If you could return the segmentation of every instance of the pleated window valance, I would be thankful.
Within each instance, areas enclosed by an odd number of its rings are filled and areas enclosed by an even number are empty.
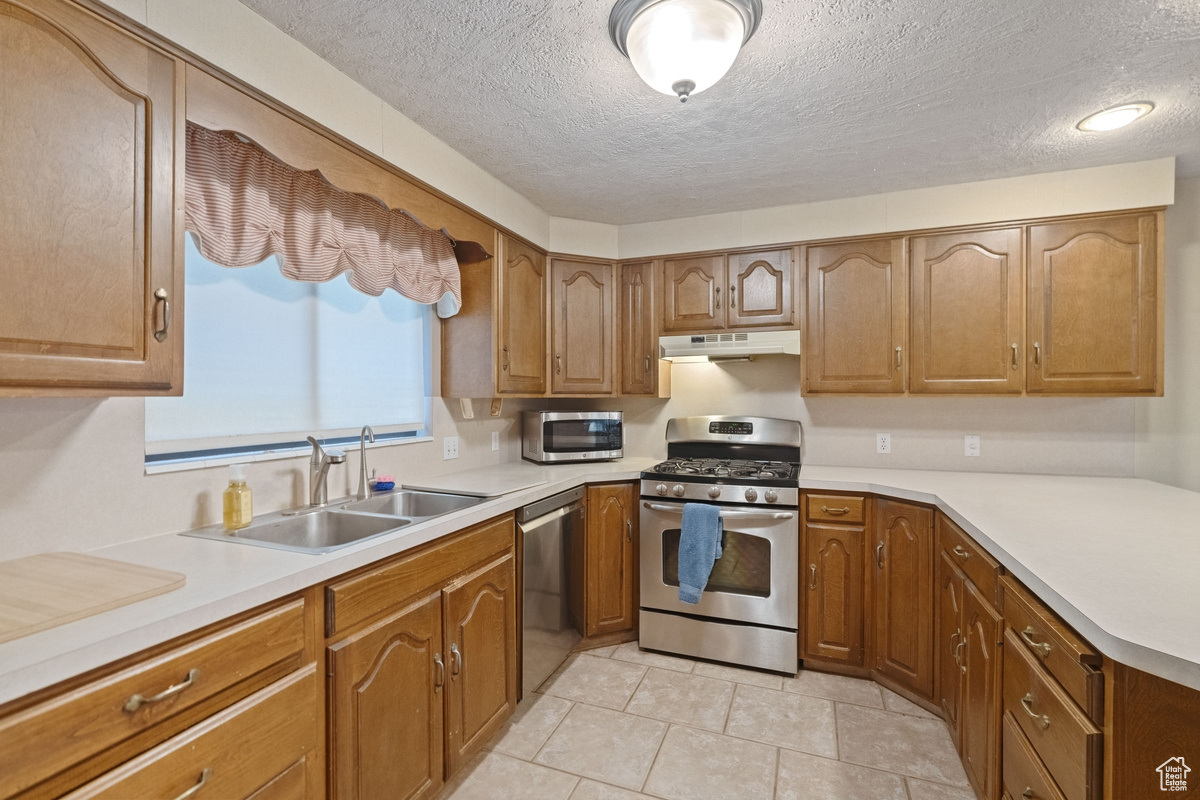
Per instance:
[[[349,284],[362,293],[378,297],[388,287],[419,303],[435,304],[439,317],[453,316],[461,306],[460,274],[452,240],[444,232],[429,229],[403,210],[389,209],[378,199],[334,188],[318,171],[301,171],[279,161],[256,144],[227,131],[212,131],[189,122],[187,126],[185,226],[197,235],[200,252],[210,261],[230,268],[256,265],[272,254],[280,256],[282,273],[293,281],[326,282],[347,271]]]

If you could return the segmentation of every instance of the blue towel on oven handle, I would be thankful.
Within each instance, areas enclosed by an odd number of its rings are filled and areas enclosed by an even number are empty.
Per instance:
[[[718,507],[699,503],[684,504],[678,558],[678,600],[691,604],[698,604],[715,562],[722,554],[721,542],[723,531],[723,526]]]

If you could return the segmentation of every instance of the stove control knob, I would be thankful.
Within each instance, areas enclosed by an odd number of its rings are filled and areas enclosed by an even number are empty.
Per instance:
[[[655,488],[656,493],[661,496],[665,496],[667,493],[667,486],[663,483],[658,483]]]
[[[684,496],[685,492],[684,486],[680,484],[676,484],[676,485],[672,487],[672,492],[675,496],[680,497]]]
[[[767,489],[764,496],[767,503],[772,503],[777,502],[778,498],[778,492],[772,489]]]
[[[708,497],[712,499],[716,499],[721,495],[721,490],[719,486],[712,486],[708,488],[707,493]]]
[[[755,502],[758,497],[757,491],[753,488],[745,488],[744,496],[747,502]]]

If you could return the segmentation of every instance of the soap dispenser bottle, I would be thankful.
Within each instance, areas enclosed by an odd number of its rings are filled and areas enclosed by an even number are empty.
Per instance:
[[[223,494],[223,524],[226,529],[232,531],[239,530],[246,527],[250,524],[253,515],[252,504],[252,493],[246,482],[243,465],[234,465],[230,466],[229,484]]]

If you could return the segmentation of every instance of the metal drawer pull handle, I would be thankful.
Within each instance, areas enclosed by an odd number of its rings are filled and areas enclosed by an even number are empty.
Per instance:
[[[764,512],[721,510],[718,515],[723,519],[732,519],[748,521],[753,520],[788,520],[793,518],[794,514],[787,512]],[[654,511],[682,514],[684,505],[670,505],[658,503],[643,502],[643,508]]]
[[[452,669],[452,676],[456,676],[460,674],[462,668],[463,660],[462,654],[457,647],[457,643],[451,643],[451,652],[454,662]]]
[[[650,371],[650,358],[648,355],[644,357],[645,365],[644,371],[648,374]]]
[[[1036,632],[1032,626],[1028,626],[1020,634],[1021,638],[1025,641],[1027,645],[1039,655],[1043,659],[1048,656],[1052,649],[1051,645],[1046,642],[1039,643],[1034,641],[1032,637]]]
[[[1012,351],[1012,359],[1011,368],[1016,371],[1019,367],[1019,351],[1017,342],[1011,345]]]
[[[956,629],[955,633],[950,637],[950,643],[952,650],[952,655],[954,655],[957,662],[957,650],[954,644],[955,640],[960,637],[961,633],[961,629]]]
[[[185,800],[192,797],[204,787],[213,772],[212,767],[207,767],[202,770],[198,782],[193,786],[175,798],[175,800]]]
[[[503,345],[502,350],[504,358],[503,359],[502,370],[508,371],[510,362],[509,348]]]
[[[157,695],[146,697],[140,694],[135,694],[128,699],[124,705],[124,711],[131,713],[137,711],[142,705],[157,703],[179,693],[194,684],[200,673],[198,669],[191,669],[183,682],[169,687]]]
[[[734,309],[736,308],[736,287],[731,285],[729,289],[729,308]]]
[[[810,584],[810,590],[816,590],[816,564],[810,564],[810,571],[811,575]]]
[[[955,545],[953,548],[953,553],[958,556],[964,559],[969,558],[970,554],[969,552],[959,545]]]
[[[1027,693],[1020,701],[1022,706],[1028,715],[1036,720],[1038,720],[1043,730],[1047,729],[1050,725],[1050,718],[1044,714],[1038,714],[1033,711],[1031,706],[1034,699],[1032,693]]]
[[[720,294],[721,290],[719,287],[715,289],[715,309],[719,310],[721,306],[720,301]]]
[[[955,646],[953,655],[955,663],[959,666],[962,672],[966,673],[966,667],[962,663],[960,656],[960,652],[966,643],[965,638],[961,638],[957,645]]]
[[[167,293],[164,288],[159,288],[154,293],[157,302],[161,302],[163,309],[162,325],[161,329],[155,331],[154,336],[157,341],[162,342],[167,338],[167,334],[170,322],[171,311]]]
[[[834,508],[832,509],[823,505],[822,510],[823,513],[833,516],[840,516],[850,513],[850,507]]]
[[[437,675],[435,679],[435,688],[439,688],[444,685],[445,675],[445,666],[440,653],[434,655],[434,662],[437,668]]]
[[[626,520],[627,536],[627,542],[632,542],[632,524],[630,520]]]
[[[877,545],[876,554],[877,565],[879,569],[883,569],[882,554],[884,544],[881,542]]]
[[[561,374],[562,372],[561,355],[556,353],[555,355],[556,363],[556,374]]]
[[[1035,369],[1040,369],[1041,363],[1041,358],[1040,343],[1035,341],[1034,346],[1034,363]]]
[[[901,356],[902,348],[898,345],[895,349],[896,370],[899,370],[902,365],[902,361]]]

